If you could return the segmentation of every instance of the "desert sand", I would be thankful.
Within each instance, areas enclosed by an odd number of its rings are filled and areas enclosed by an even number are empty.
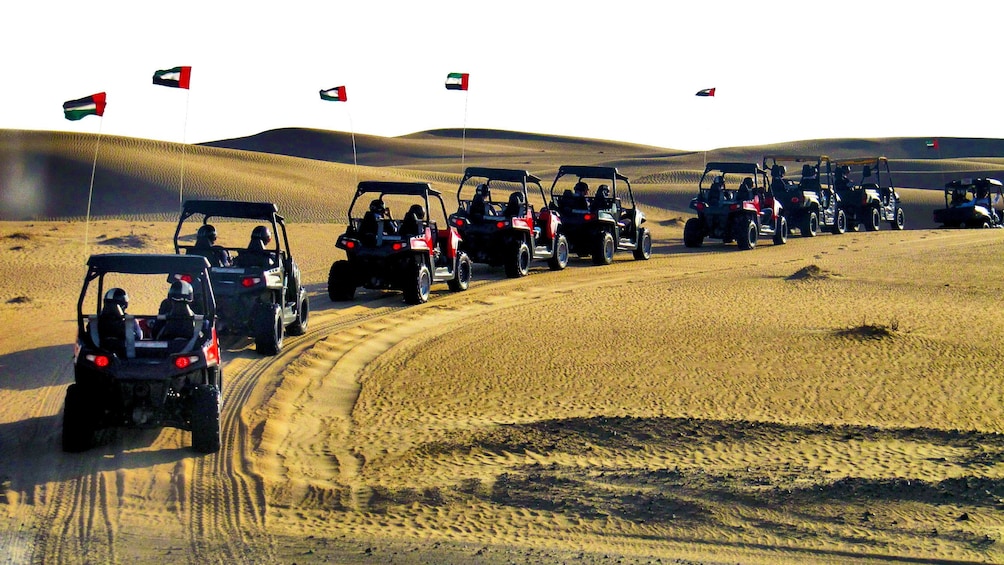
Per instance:
[[[938,184],[964,174],[1004,169],[999,140],[943,141],[940,159],[923,152],[923,140],[838,140],[696,153],[599,141],[481,131],[468,137],[466,164],[525,168],[549,181],[560,164],[611,164],[630,177],[655,239],[651,261],[636,261],[624,253],[607,267],[576,258],[560,273],[536,263],[526,278],[506,279],[500,270],[478,264],[470,290],[456,294],[437,284],[427,305],[406,306],[397,292],[359,291],[355,303],[331,303],[324,285],[356,180],[429,180],[452,202],[461,171],[457,136],[438,131],[391,139],[361,136],[357,169],[341,134],[294,129],[270,134],[286,155],[251,150],[262,139],[230,140],[230,148],[176,145],[120,138],[103,138],[90,224],[83,222],[94,137],[44,132],[0,132],[4,221],[0,221],[0,537],[1,563],[1004,563],[1004,385],[1001,378],[1004,230],[950,230],[931,225],[931,210],[944,204]],[[88,252],[171,252],[181,158],[186,161],[185,196],[274,200],[289,221],[291,244],[308,286],[312,312],[307,335],[288,338],[279,356],[263,358],[246,339],[224,340],[223,450],[208,456],[191,451],[189,432],[117,430],[101,446],[80,454],[60,450],[62,402],[73,375],[74,312]],[[901,174],[908,229],[790,238],[786,246],[764,242],[748,253],[716,242],[688,250],[681,231],[704,159],[752,159],[781,150],[845,155],[886,154]]]

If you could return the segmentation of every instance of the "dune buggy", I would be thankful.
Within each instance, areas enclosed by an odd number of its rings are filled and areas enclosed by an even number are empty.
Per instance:
[[[561,218],[560,232],[566,236],[570,252],[582,257],[590,256],[595,265],[607,265],[612,263],[616,251],[631,251],[635,259],[646,260],[651,257],[652,239],[648,228],[641,226],[647,220],[635,200],[629,179],[614,167],[596,166],[574,166],[566,165],[560,167],[550,189],[549,209],[557,211]],[[591,196],[588,182],[593,182],[596,186]]]
[[[933,210],[933,220],[944,227],[981,228],[1002,227],[1002,216],[994,209],[992,199],[1000,200],[1002,196],[1002,183],[994,178],[981,177],[955,180],[945,184],[945,208]]]
[[[771,179],[771,190],[775,196],[783,205],[782,212],[786,219],[790,229],[798,229],[802,237],[813,237],[824,229],[836,234],[846,233],[847,227],[846,213],[838,206],[839,200],[833,189],[833,174],[829,156],[807,155],[768,155],[763,158],[763,170],[769,171]],[[799,169],[800,177],[798,181],[786,178],[787,163]]]
[[[557,212],[545,206],[547,201],[540,179],[524,170],[477,167],[468,167],[457,191],[458,211],[450,216],[450,223],[456,225],[461,237],[460,248],[475,262],[504,267],[506,277],[527,276],[532,259],[546,260],[550,269],[561,270],[567,266],[569,250],[567,240],[561,232],[561,220]],[[502,195],[502,199],[496,200],[494,195]]]
[[[865,157],[861,158],[834,160],[833,164],[835,172],[834,190],[839,199],[839,208],[845,212],[849,229],[856,232],[862,224],[869,231],[878,230],[882,221],[887,221],[893,229],[902,230],[905,226],[905,216],[900,197],[892,183],[887,157]],[[855,185],[851,179],[852,167],[860,167],[860,182]]]
[[[277,355],[281,350],[285,335],[303,335],[307,329],[310,309],[308,296],[301,283],[300,271],[291,252],[284,220],[273,203],[215,200],[191,200],[185,202],[174,235],[175,253],[206,256],[211,262],[210,276],[218,304],[220,333],[254,338],[256,350],[265,355]],[[227,233],[222,239],[231,245],[211,245],[200,237],[205,225]],[[233,244],[251,239],[245,247]]]
[[[192,448],[206,454],[220,449],[221,360],[216,327],[216,306],[210,281],[208,261],[204,257],[149,254],[103,254],[90,256],[77,307],[77,336],[73,358],[74,381],[66,391],[62,430],[62,448],[70,452],[84,451],[96,444],[99,430],[117,427],[140,428],[174,427],[192,432]],[[165,281],[187,286],[192,301],[179,302],[180,308],[165,308],[162,302],[169,288]]]
[[[684,243],[686,247],[695,248],[701,246],[705,238],[719,239],[726,243],[736,242],[740,249],[746,250],[755,249],[759,236],[771,237],[775,245],[786,244],[788,236],[788,225],[781,202],[775,196],[767,179],[767,173],[757,163],[727,162],[712,162],[707,164],[700,180],[698,196],[691,201],[690,207],[697,212],[697,217],[687,220],[684,231]]]
[[[451,291],[465,291],[472,278],[473,264],[467,253],[460,248],[461,238],[457,228],[449,223],[441,194],[427,183],[363,181],[359,183],[349,208],[347,229],[337,240],[336,247],[345,251],[346,259],[335,261],[329,270],[328,293],[332,301],[352,300],[357,288],[402,290],[406,303],[417,304],[428,301],[432,283],[446,282]],[[369,210],[360,216],[355,205],[364,197],[371,200]],[[400,220],[393,218],[389,208],[403,205],[408,210]],[[430,206],[432,200],[438,201],[439,206]],[[441,229],[437,220],[445,224]]]

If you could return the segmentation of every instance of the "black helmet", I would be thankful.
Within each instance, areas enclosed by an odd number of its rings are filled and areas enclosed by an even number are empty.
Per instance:
[[[596,195],[599,196],[607,197],[610,195],[610,191],[609,186],[605,184],[601,184],[597,189]]]
[[[197,239],[203,239],[212,243],[216,242],[217,236],[217,232],[214,226],[209,224],[205,224],[200,227],[197,232]]]
[[[260,226],[256,226],[253,230],[251,236],[252,239],[258,239],[265,243],[269,242],[272,238],[270,230],[267,226],[262,225]]]
[[[180,302],[191,303],[193,299],[193,288],[191,284],[182,280],[177,280],[172,283],[168,293],[168,299],[174,302]]]
[[[588,191],[588,186],[585,182],[579,181],[574,185],[573,189],[575,193],[579,193],[584,194]]]
[[[409,209],[409,213],[414,215],[416,219],[420,220],[424,220],[425,216],[425,211],[422,205],[418,204],[413,204]]]
[[[129,303],[129,299],[128,295],[124,289],[115,287],[110,289],[105,293],[104,302],[107,305],[111,303],[117,304],[123,311],[127,309]]]
[[[379,214],[384,212],[385,208],[384,203],[381,199],[375,199],[370,202],[369,209],[371,212]]]

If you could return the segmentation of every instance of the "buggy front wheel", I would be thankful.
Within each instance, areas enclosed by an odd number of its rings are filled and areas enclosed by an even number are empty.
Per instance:
[[[647,260],[651,257],[652,245],[652,239],[651,234],[647,228],[640,228],[638,233],[640,233],[637,246],[633,253],[635,259],[640,260]]]

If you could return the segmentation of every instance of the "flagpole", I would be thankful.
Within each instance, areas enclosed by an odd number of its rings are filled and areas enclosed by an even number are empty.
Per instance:
[[[85,259],[88,255],[89,235],[89,220],[90,216],[94,182],[98,155],[103,127],[103,117],[99,122],[99,132],[96,140],[94,156],[92,163],[92,172],[90,178],[88,198],[85,221],[84,250]]]
[[[465,90],[465,102],[463,123],[462,138],[462,145],[461,174],[463,174],[466,169],[465,166],[465,153],[466,131],[466,121],[468,109],[468,104],[469,92]]]
[[[358,184],[358,167],[357,156],[356,143],[354,133],[354,128],[353,121],[351,115],[351,111],[347,111],[350,124],[350,132],[352,145],[353,159],[354,183],[353,187],[356,187]]]
[[[183,199],[185,172],[185,168],[187,156],[187,123],[189,111],[190,93],[190,89],[186,89],[186,106],[183,126],[182,147],[182,154],[179,191],[179,210],[183,205]]]

